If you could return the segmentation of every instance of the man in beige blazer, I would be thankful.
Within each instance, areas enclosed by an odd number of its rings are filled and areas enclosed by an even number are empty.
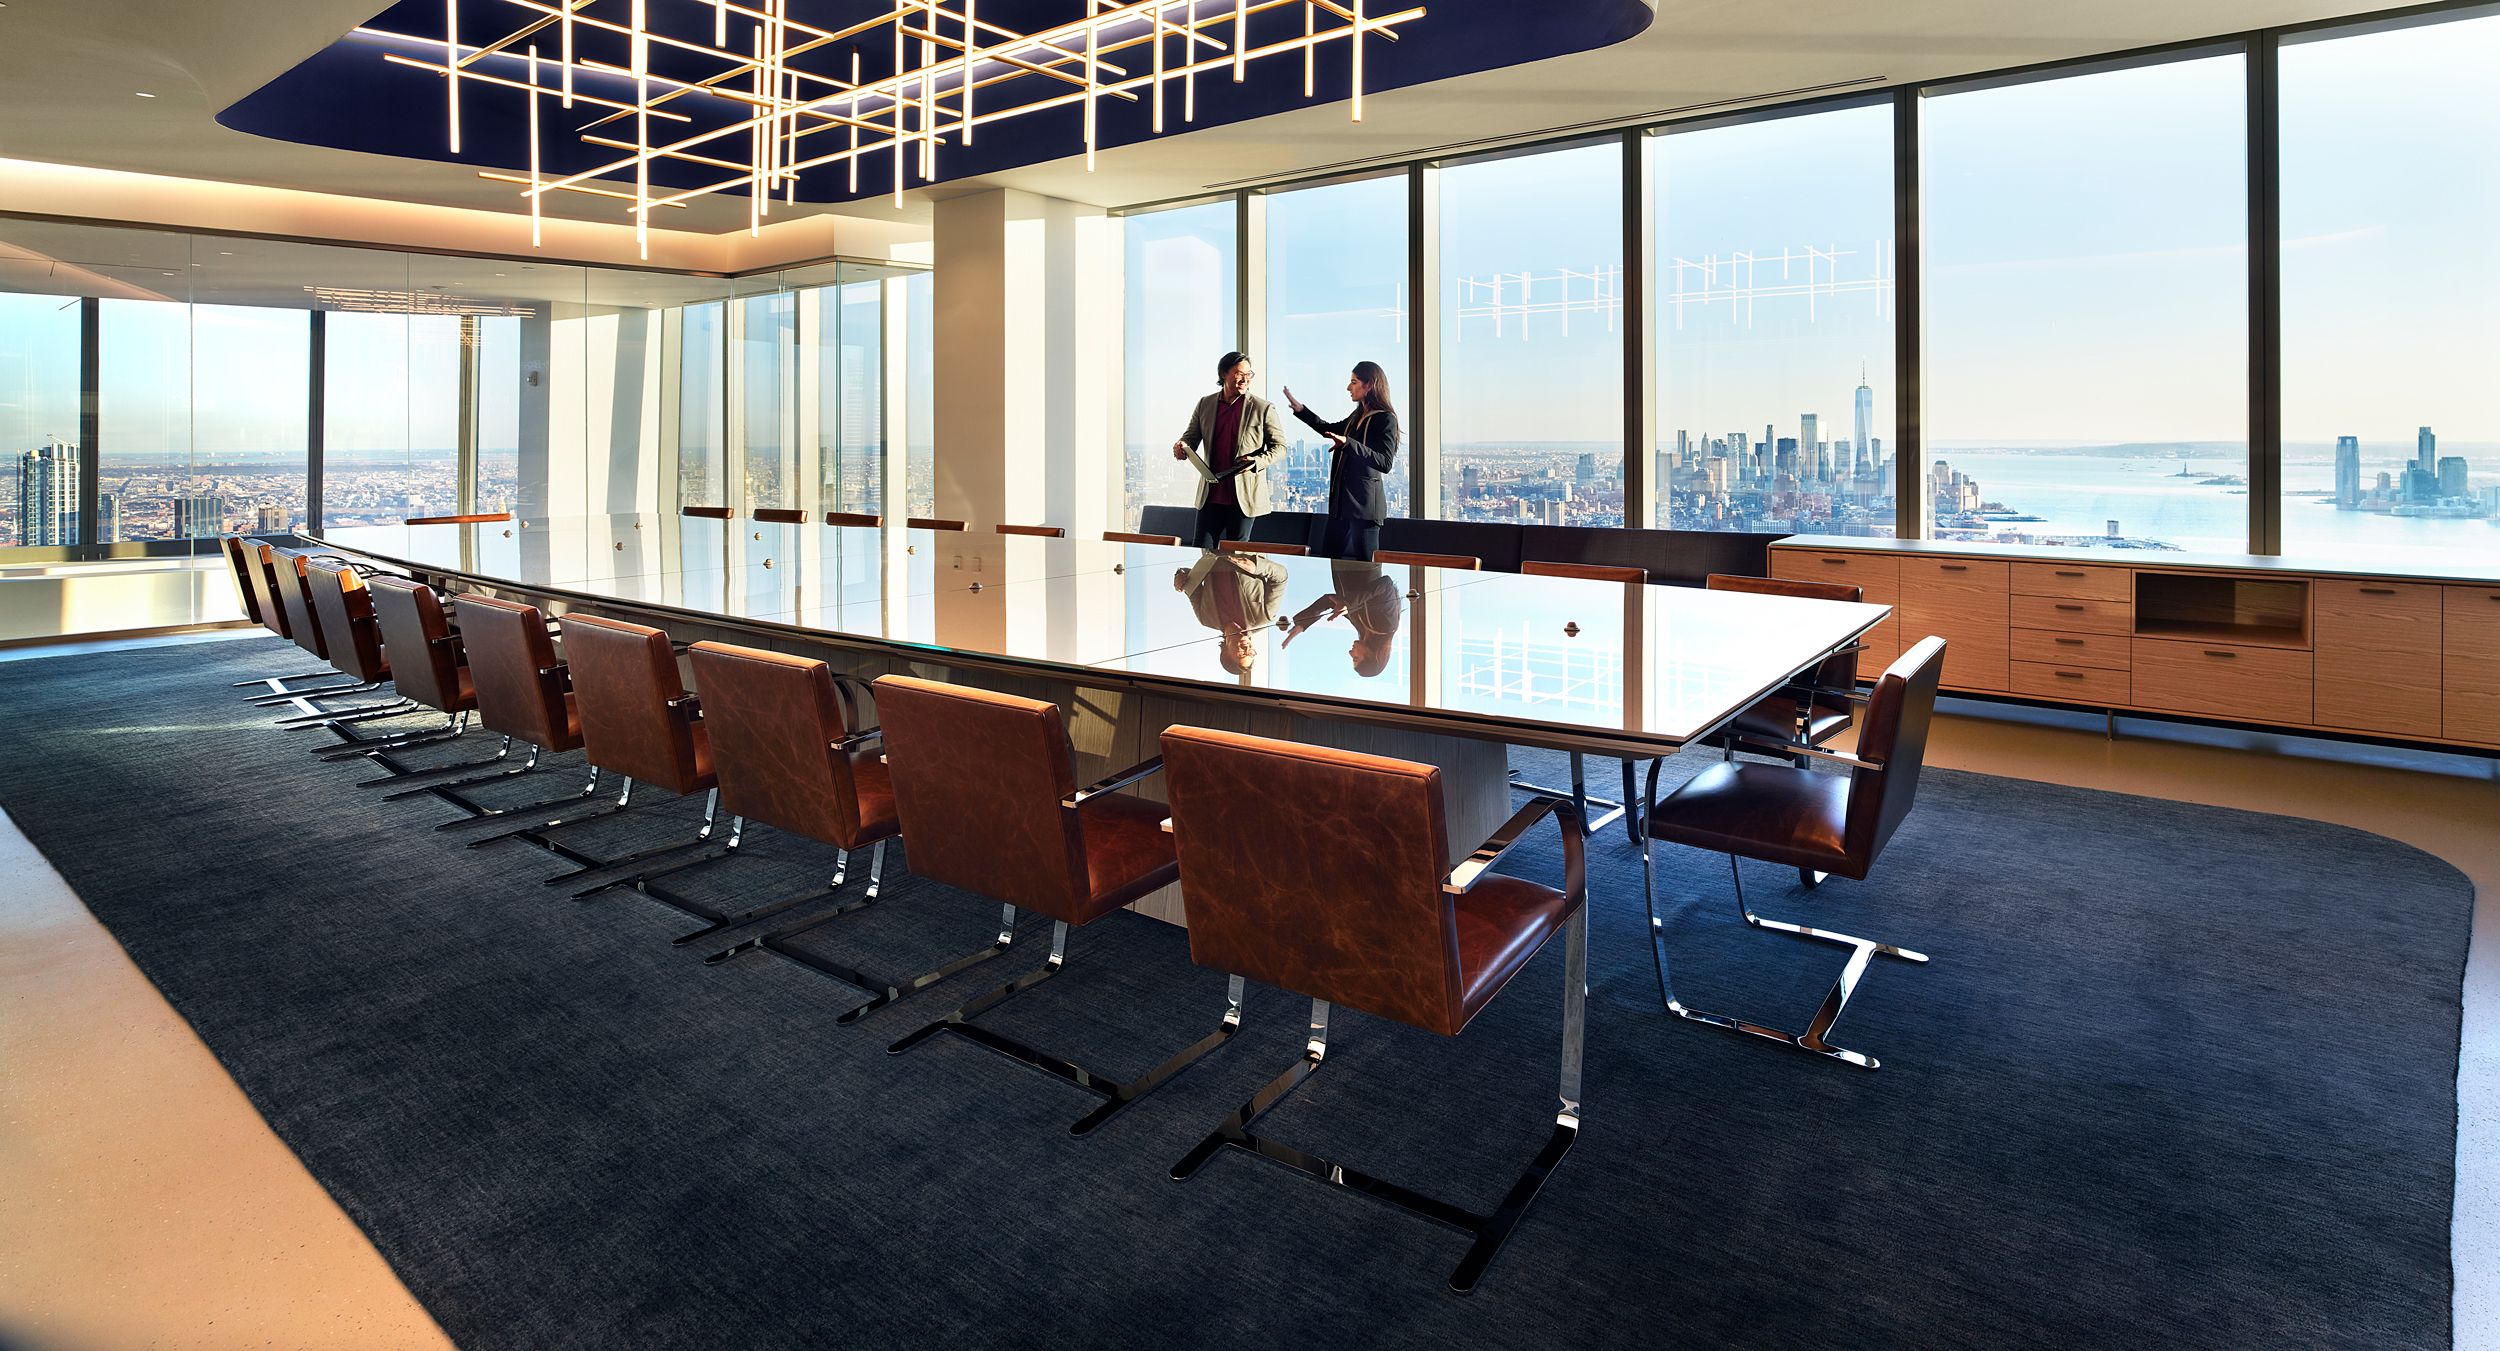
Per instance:
[[[1251,519],[1267,512],[1269,499],[1263,470],[1286,450],[1284,423],[1272,404],[1247,391],[1255,372],[1247,354],[1229,351],[1218,363],[1219,388],[1198,401],[1185,432],[1171,447],[1175,459],[1191,461],[1200,477],[1195,545],[1213,550],[1221,540],[1248,539]]]

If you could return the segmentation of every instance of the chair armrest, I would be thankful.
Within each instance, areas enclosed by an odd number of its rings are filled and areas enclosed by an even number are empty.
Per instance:
[[[1809,698],[1842,701],[1863,705],[1872,704],[1871,694],[1858,690],[1802,683],[1784,687],[1784,692],[1797,694]]]
[[[832,743],[830,748],[847,754],[874,743],[881,741],[883,733],[881,727],[868,729],[848,735]],[[881,754],[879,762],[883,763],[884,758]]]
[[[1062,807],[1071,809],[1080,808],[1088,802],[1161,772],[1163,765],[1162,757],[1157,756],[1074,793],[1063,800]]]
[[[1542,794],[1528,802],[1449,873],[1442,884],[1443,894],[1453,898],[1467,894],[1491,873],[1492,866],[1517,845],[1539,819],[1552,815],[1560,831],[1564,845],[1566,893],[1577,896],[1585,892],[1584,846],[1579,826],[1579,811],[1570,800]]]
[[[1739,748],[1748,748],[1783,756],[1802,756],[1829,761],[1857,769],[1881,771],[1884,767],[1882,762],[1853,754],[1801,743],[1746,736],[1730,737],[1731,744]]]
[[[665,701],[665,707],[672,711],[682,711],[694,718],[700,718],[700,695],[690,693]]]

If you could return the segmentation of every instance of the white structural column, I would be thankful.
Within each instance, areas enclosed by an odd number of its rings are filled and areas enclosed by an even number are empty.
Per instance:
[[[1114,364],[1120,354],[1117,225],[1099,208],[1018,191],[992,190],[938,201],[934,209],[934,431],[936,511],[984,530],[999,523],[1056,524],[1077,538],[1108,529],[1117,472]]]

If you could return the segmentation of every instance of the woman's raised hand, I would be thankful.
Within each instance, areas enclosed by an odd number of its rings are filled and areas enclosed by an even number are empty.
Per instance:
[[[1291,409],[1297,413],[1304,411],[1304,406],[1292,393],[1289,386],[1282,386],[1282,392],[1286,401]]]

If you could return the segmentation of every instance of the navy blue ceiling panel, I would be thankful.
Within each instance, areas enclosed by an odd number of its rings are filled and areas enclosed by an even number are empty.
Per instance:
[[[441,0],[405,0],[224,110],[217,120],[237,131],[304,144],[522,173],[529,167],[527,94],[483,80],[462,81],[462,153],[449,150],[445,81],[435,73],[385,61],[386,54],[440,64],[447,12]],[[1376,33],[1363,39],[1366,91],[1402,88],[1610,45],[1642,32],[1654,13],[1643,0],[1403,0],[1428,10],[1391,40]],[[1284,54],[1253,62],[1242,85],[1220,73],[1197,76],[1195,122],[1183,123],[1178,82],[1166,88],[1166,135],[1240,122],[1347,97],[1350,90],[1350,43],[1341,39],[1318,47],[1315,96],[1305,99],[1300,59]],[[1083,110],[1072,103],[977,126],[972,145],[942,139],[936,154],[936,182],[960,179],[1062,158],[1082,151]],[[570,111],[541,101],[540,169],[552,178],[586,172],[625,153],[581,140],[580,130],[612,110],[577,99]],[[894,156],[882,150],[863,158],[855,191],[847,163],[818,166],[800,173],[796,198],[821,204],[875,197],[893,191]],[[893,71],[892,28],[881,25],[858,41],[828,45],[791,61],[798,68],[848,79],[855,55],[862,81],[875,82]],[[743,121],[747,104],[696,92],[665,104],[685,121],[652,118],[654,144]],[[1085,0],[981,0],[980,21],[1030,33],[1084,17]],[[489,43],[532,21],[533,9],[505,0],[457,0],[462,43]],[[1153,139],[1150,102],[1142,89],[1136,101],[1097,99],[1097,144],[1107,148]],[[716,9],[708,0],[647,0],[652,30],[707,45],[713,37]],[[891,13],[885,0],[791,0],[791,19],[830,31]],[[975,89],[976,112],[1065,95],[1071,85],[1032,75]],[[716,167],[660,159],[650,171],[654,191],[701,189],[736,176]],[[653,76],[697,82],[721,72],[718,62],[655,42],[650,57]],[[1249,26],[1252,48],[1303,34],[1304,6],[1285,3],[1254,13]],[[576,25],[576,61],[626,68],[630,57],[624,37]],[[628,77],[580,70],[575,93],[631,104],[634,84]],[[526,42],[471,64],[474,73],[526,82]],[[828,124],[798,141],[801,159],[846,148],[849,130]],[[744,163],[748,138],[734,133],[693,152]],[[559,38],[552,26],[533,37],[552,85]],[[1142,75],[1151,65],[1143,43],[1105,58]],[[632,142],[631,114],[590,133]],[[756,25],[732,18],[729,44],[745,51]],[[621,19],[625,0],[607,0],[584,13]],[[906,187],[922,184],[916,147],[905,156]],[[891,117],[889,105],[863,103],[862,118]],[[1392,0],[1372,0],[1367,13],[1404,7]],[[1178,64],[1181,38],[1167,37],[1169,59]],[[1211,12],[1232,10],[1230,0],[1203,0]],[[957,85],[937,80],[941,101]],[[630,169],[610,183],[631,187]]]

